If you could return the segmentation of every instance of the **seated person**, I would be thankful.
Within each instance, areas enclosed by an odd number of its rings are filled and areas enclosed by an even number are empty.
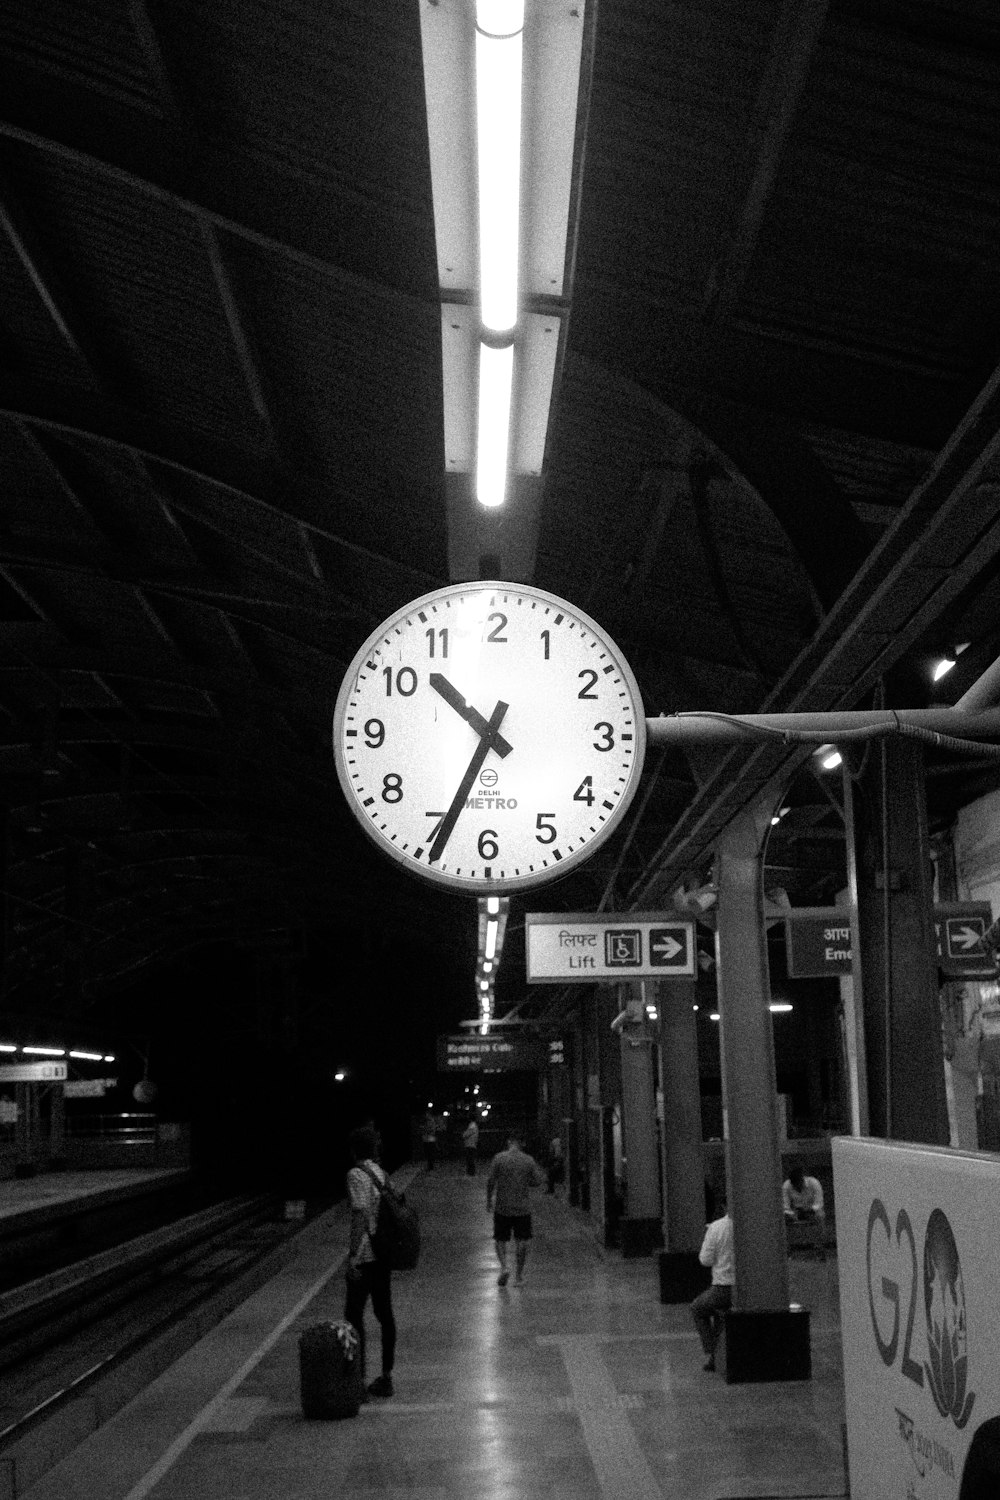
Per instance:
[[[791,1167],[788,1177],[783,1184],[783,1206],[786,1225],[802,1224],[809,1225],[811,1232],[805,1237],[816,1246],[821,1259],[825,1257],[825,1225],[824,1196],[821,1184],[815,1177],[806,1174],[801,1164],[797,1163]]]

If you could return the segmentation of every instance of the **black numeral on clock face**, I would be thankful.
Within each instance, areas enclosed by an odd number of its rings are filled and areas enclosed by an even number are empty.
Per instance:
[[[495,859],[499,851],[496,832],[493,830],[485,829],[479,834],[478,845],[479,856],[485,860]]]
[[[393,684],[395,680],[395,691],[401,696],[407,697],[412,695],[416,690],[418,683],[417,673],[410,667],[402,667],[397,670],[394,679],[392,667],[384,667],[382,673],[386,683],[386,697],[392,696]]]
[[[605,721],[601,721],[594,725],[594,733],[603,731],[602,738],[594,743],[594,749],[603,752],[611,751],[615,744],[613,726]]]
[[[403,799],[402,778],[399,773],[387,773],[383,779],[382,800],[391,805],[399,802]]]
[[[583,686],[578,694],[578,698],[583,699],[597,700],[598,694],[592,691],[598,680],[598,673],[591,669],[583,669],[577,675],[583,682]]]
[[[442,659],[446,659],[448,655],[448,638],[449,632],[447,627],[436,629],[432,627],[425,632],[428,643],[428,655],[432,659],[436,656],[436,646]]]
[[[385,736],[385,728],[383,722],[375,717],[367,720],[364,727],[365,743],[369,748],[379,748],[383,743]]]
[[[488,615],[487,624],[496,620],[493,630],[486,637],[487,642],[494,643],[507,643],[508,638],[501,633],[507,627],[508,621],[507,616],[499,611]]]
[[[573,795],[573,800],[585,803],[588,807],[593,805],[595,799],[593,791],[593,781],[591,776],[586,776]]]
[[[539,813],[536,817],[536,832],[535,837],[538,842],[546,845],[554,843],[557,837],[557,831],[554,825],[546,820],[554,819],[556,813]]]

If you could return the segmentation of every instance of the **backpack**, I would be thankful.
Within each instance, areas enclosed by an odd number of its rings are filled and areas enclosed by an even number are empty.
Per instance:
[[[371,1240],[376,1261],[392,1270],[407,1270],[416,1267],[420,1249],[420,1233],[418,1216],[414,1208],[406,1203],[405,1195],[396,1192],[387,1181],[383,1184],[369,1168],[359,1163],[361,1169],[372,1180],[379,1192],[379,1203],[375,1230]]]

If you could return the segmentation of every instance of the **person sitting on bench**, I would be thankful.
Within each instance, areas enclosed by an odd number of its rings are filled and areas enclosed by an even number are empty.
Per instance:
[[[820,1259],[825,1259],[825,1218],[823,1189],[817,1178],[806,1174],[802,1165],[796,1162],[790,1169],[788,1178],[783,1182],[783,1203],[786,1225],[806,1225],[807,1229],[802,1236],[816,1249]]]

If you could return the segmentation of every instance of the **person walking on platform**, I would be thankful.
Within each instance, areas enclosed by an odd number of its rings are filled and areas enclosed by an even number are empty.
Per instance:
[[[720,1202],[721,1216],[708,1224],[699,1255],[701,1264],[712,1269],[711,1285],[691,1302],[690,1309],[706,1358],[705,1371],[715,1371],[715,1353],[722,1329],[722,1315],[732,1307],[733,1288],[735,1283],[733,1248],[733,1225],[723,1198]]]
[[[532,1237],[530,1193],[532,1187],[541,1187],[545,1182],[545,1175],[536,1161],[523,1150],[523,1143],[517,1135],[510,1134],[506,1149],[493,1158],[488,1175],[486,1192],[487,1212],[492,1211],[495,1248],[500,1267],[497,1285],[504,1288],[508,1281],[507,1248],[512,1235],[515,1243],[515,1286],[523,1282],[529,1243]]]
[[[363,1126],[350,1131],[349,1142],[354,1164],[347,1174],[347,1190],[351,1214],[344,1317],[358,1333],[362,1373],[365,1369],[364,1311],[369,1297],[381,1330],[382,1375],[368,1386],[366,1396],[389,1397],[393,1396],[393,1373],[396,1339],[396,1327],[392,1305],[390,1269],[377,1261],[372,1244],[377,1219],[380,1195],[375,1181],[385,1182],[387,1175],[378,1161],[378,1134],[372,1126]]]
[[[465,1153],[466,1169],[466,1174],[471,1177],[476,1176],[476,1168],[479,1134],[479,1126],[473,1118],[463,1131],[462,1138]]]

